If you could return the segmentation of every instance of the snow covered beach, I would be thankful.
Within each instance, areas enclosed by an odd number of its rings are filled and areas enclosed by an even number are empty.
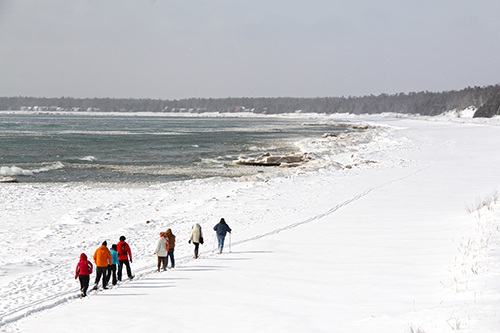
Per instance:
[[[494,332],[500,331],[500,288],[497,283],[500,272],[500,204],[496,192],[500,186],[500,125],[499,119],[475,120],[449,117],[421,118],[403,118],[387,116],[371,116],[352,119],[381,126],[368,141],[348,147],[338,158],[336,167],[296,169],[275,177],[259,176],[246,179],[209,179],[144,186],[105,186],[37,184],[1,184],[0,189],[2,220],[0,259],[0,332],[80,332],[121,329],[127,332],[142,332],[166,326],[176,331],[235,332]],[[137,278],[82,300],[76,298],[78,284],[72,277],[80,252],[91,255],[104,239],[113,244],[121,234],[126,235],[134,254],[133,270]],[[153,252],[158,232],[170,227],[177,236],[177,267],[164,273],[155,273]],[[233,230],[230,253],[214,254],[212,228],[223,216]],[[200,260],[192,260],[192,246],[187,241],[191,225],[196,222],[202,225],[206,240]]]

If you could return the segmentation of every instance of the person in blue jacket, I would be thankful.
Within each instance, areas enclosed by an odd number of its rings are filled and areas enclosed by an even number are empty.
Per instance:
[[[116,276],[117,267],[118,263],[119,263],[117,250],[117,246],[116,244],[112,244],[112,246],[110,250],[112,257],[112,263],[108,265],[108,270],[107,279],[108,283],[111,278],[112,278],[112,284],[115,285],[117,284],[117,274]]]
[[[221,254],[223,250],[224,243],[225,237],[228,232],[231,233],[231,229],[223,218],[221,218],[220,222],[215,225],[213,229],[216,231],[217,238],[218,242],[218,253]]]

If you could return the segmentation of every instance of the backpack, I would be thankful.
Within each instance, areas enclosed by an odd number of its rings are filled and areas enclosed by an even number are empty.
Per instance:
[[[92,274],[93,270],[93,265],[89,262],[87,262],[87,266],[88,268],[89,274]]]
[[[120,246],[119,253],[120,251],[120,255],[127,255],[126,244],[124,243],[123,242]]]

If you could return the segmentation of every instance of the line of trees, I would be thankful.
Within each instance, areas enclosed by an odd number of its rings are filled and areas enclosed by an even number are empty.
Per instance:
[[[269,98],[195,98],[176,100],[146,99],[85,98],[62,97],[58,98],[18,97],[0,97],[0,110],[18,110],[38,107],[45,110],[89,110],[131,112],[145,111],[156,112],[249,112],[271,114],[298,112],[307,113],[329,113],[374,114],[388,112],[407,114],[436,115],[455,109],[464,109],[470,106],[478,108],[475,117],[490,117],[500,114],[500,85],[481,87],[468,87],[459,91],[431,92],[414,92],[406,93],[373,95],[358,97],[334,97],[300,98],[285,97]]]
[[[492,96],[488,98],[485,103],[480,106],[476,112],[475,111],[474,117],[484,117],[489,118],[496,115],[500,115],[500,86],[493,94]]]

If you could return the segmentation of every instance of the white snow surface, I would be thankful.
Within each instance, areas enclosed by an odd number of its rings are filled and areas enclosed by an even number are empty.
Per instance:
[[[414,332],[500,332],[500,199],[497,191],[500,187],[500,119],[475,119],[448,114],[436,117],[412,117],[388,114],[373,116],[351,116],[351,120],[374,125],[369,141],[345,146],[337,161],[329,167],[307,168],[291,168],[272,177],[263,175],[238,179],[209,179],[151,185],[103,184],[0,184],[1,229],[0,234],[0,332],[96,332],[101,331],[144,332],[152,331],[193,332]],[[101,242],[116,243],[120,235],[125,235],[132,249],[134,279],[80,299],[74,271],[81,251],[91,257]],[[159,232],[169,228],[177,235],[176,268],[157,274],[154,252]],[[222,254],[213,253],[215,238],[212,229],[222,216],[233,230]],[[201,223],[205,238],[200,259],[192,259],[193,246],[187,242],[192,223]],[[315,145],[328,149],[331,138],[321,138]],[[301,149],[310,149],[310,141]]]

